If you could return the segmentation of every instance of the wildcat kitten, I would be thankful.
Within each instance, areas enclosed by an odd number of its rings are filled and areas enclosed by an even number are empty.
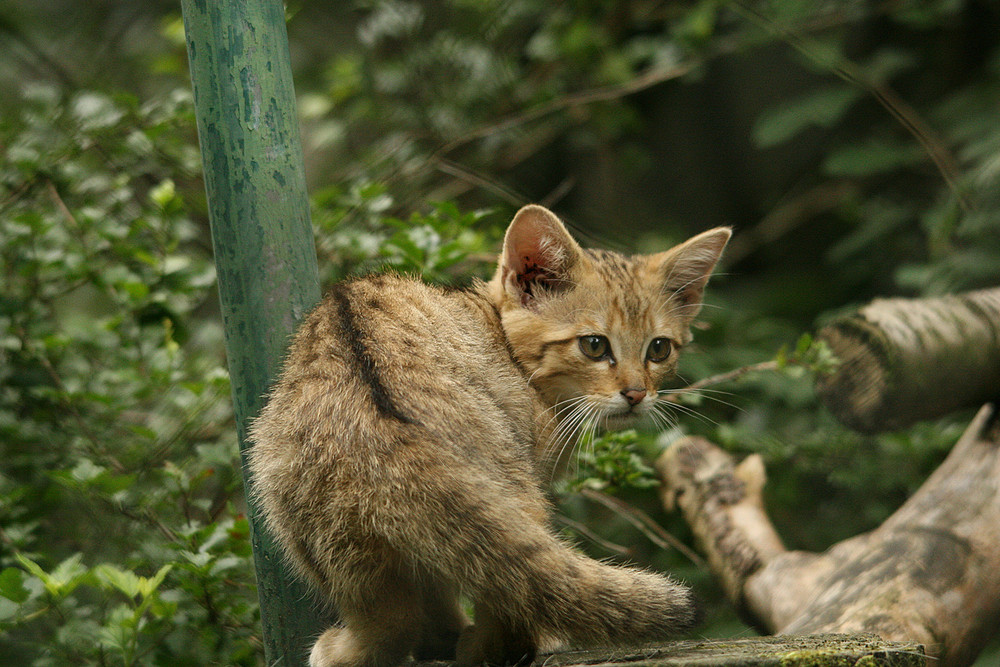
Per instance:
[[[495,277],[465,290],[446,290],[390,274],[340,283],[302,323],[265,408],[252,426],[250,460],[255,492],[268,524],[297,570],[337,606],[343,624],[321,634],[309,657],[312,667],[393,667],[412,655],[420,659],[456,657],[463,664],[530,661],[540,640],[555,638],[577,645],[616,644],[654,640],[690,627],[696,614],[689,590],[664,575],[596,562],[569,547],[548,528],[549,507],[540,483],[569,441],[591,424],[620,426],[652,411],[660,382],[675,371],[677,350],[690,339],[689,324],[700,308],[704,286],[731,232],[721,228],[706,232],[665,253],[634,257],[580,248],[553,213],[537,205],[520,209],[508,228]],[[475,625],[471,625],[458,605],[459,592],[474,601]]]

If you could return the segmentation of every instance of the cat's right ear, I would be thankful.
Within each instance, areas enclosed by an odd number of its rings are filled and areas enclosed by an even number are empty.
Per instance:
[[[552,292],[571,285],[570,272],[573,267],[582,257],[582,250],[569,234],[562,222],[549,209],[536,205],[528,205],[519,210],[506,231],[502,252],[495,277],[508,297],[526,307],[530,307],[543,292]]]

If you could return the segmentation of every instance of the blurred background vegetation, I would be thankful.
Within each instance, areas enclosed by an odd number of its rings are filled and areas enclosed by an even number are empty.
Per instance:
[[[989,0],[751,1],[358,0],[338,3],[299,0],[286,5],[322,278],[326,283],[354,272],[393,267],[452,284],[487,274],[503,228],[519,204],[539,201],[561,213],[585,244],[627,251],[660,250],[712,225],[734,225],[736,233],[681,373],[687,382],[772,358],[833,315],[877,296],[938,294],[1000,283],[1000,8]],[[0,653],[10,665],[261,665],[257,608],[179,4],[168,2],[6,0],[0,8],[0,534]],[[790,548],[818,549],[879,524],[918,486],[952,446],[968,414],[916,426],[904,432],[864,438],[837,425],[816,402],[808,370],[751,375],[679,406],[674,432],[626,434],[602,440],[581,457],[576,481],[559,487],[560,522],[591,553],[668,568],[695,585],[710,613],[695,637],[753,634],[733,615],[705,570],[627,517],[645,511],[680,540],[690,539],[678,518],[659,513],[646,466],[661,445],[679,432],[703,434],[737,453],[761,452],[769,466],[768,507]],[[996,664],[996,642],[978,664]],[[611,493],[626,505],[597,502]]]

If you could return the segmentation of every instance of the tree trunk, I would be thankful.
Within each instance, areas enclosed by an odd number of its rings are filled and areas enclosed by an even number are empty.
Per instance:
[[[873,632],[889,641],[913,641],[923,644],[942,667],[968,666],[1000,627],[1000,426],[990,405],[982,408],[943,464],[903,506],[876,530],[842,541],[821,554],[786,551],[764,511],[761,493],[765,479],[760,457],[753,455],[736,467],[731,456],[702,438],[686,438],[672,445],[656,463],[664,482],[661,493],[666,508],[680,507],[729,598],[752,624],[768,633],[795,634]]]
[[[922,419],[931,419],[964,407],[972,407],[1000,397],[1000,287],[955,296],[920,300],[894,299],[876,300],[852,315],[837,320],[820,332],[819,337],[827,342],[843,364],[834,374],[820,380],[817,387],[821,399],[839,420],[853,429],[868,433],[902,428]]]
[[[248,422],[260,411],[266,393],[279,368],[292,331],[320,297],[317,263],[310,219],[286,31],[284,5],[278,0],[181,0],[202,155],[236,423],[242,456],[246,456]],[[311,641],[329,624],[328,614],[314,608],[305,585],[295,577],[260,517],[257,505],[251,494],[247,501],[267,665],[304,666]],[[247,490],[254,480],[245,478]]]

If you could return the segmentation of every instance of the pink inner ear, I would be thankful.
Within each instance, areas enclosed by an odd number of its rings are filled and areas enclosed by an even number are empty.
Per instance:
[[[541,254],[528,255],[522,253],[519,257],[520,268],[517,272],[516,277],[518,286],[521,292],[521,305],[527,305],[535,295],[533,291],[536,286],[549,284],[554,278],[554,274],[548,267],[541,264],[537,261]]]
[[[519,274],[532,265],[544,265],[544,260],[541,253],[542,241],[542,234],[538,228],[533,226],[522,225],[512,230],[507,240],[507,255],[512,268]]]
[[[539,206],[529,205],[519,211],[508,229],[504,247],[504,281],[513,296],[518,296],[522,304],[526,305],[538,296],[542,287],[554,288],[560,285],[560,279],[572,263],[575,252],[575,244],[557,218],[550,212]]]
[[[534,288],[538,285],[543,285],[552,281],[555,276],[551,263],[553,258],[547,256],[542,250],[544,236],[538,229],[533,227],[526,230],[522,227],[516,231],[508,240],[507,255],[507,265],[514,273],[517,286],[521,294],[522,305],[526,305],[535,295]]]

